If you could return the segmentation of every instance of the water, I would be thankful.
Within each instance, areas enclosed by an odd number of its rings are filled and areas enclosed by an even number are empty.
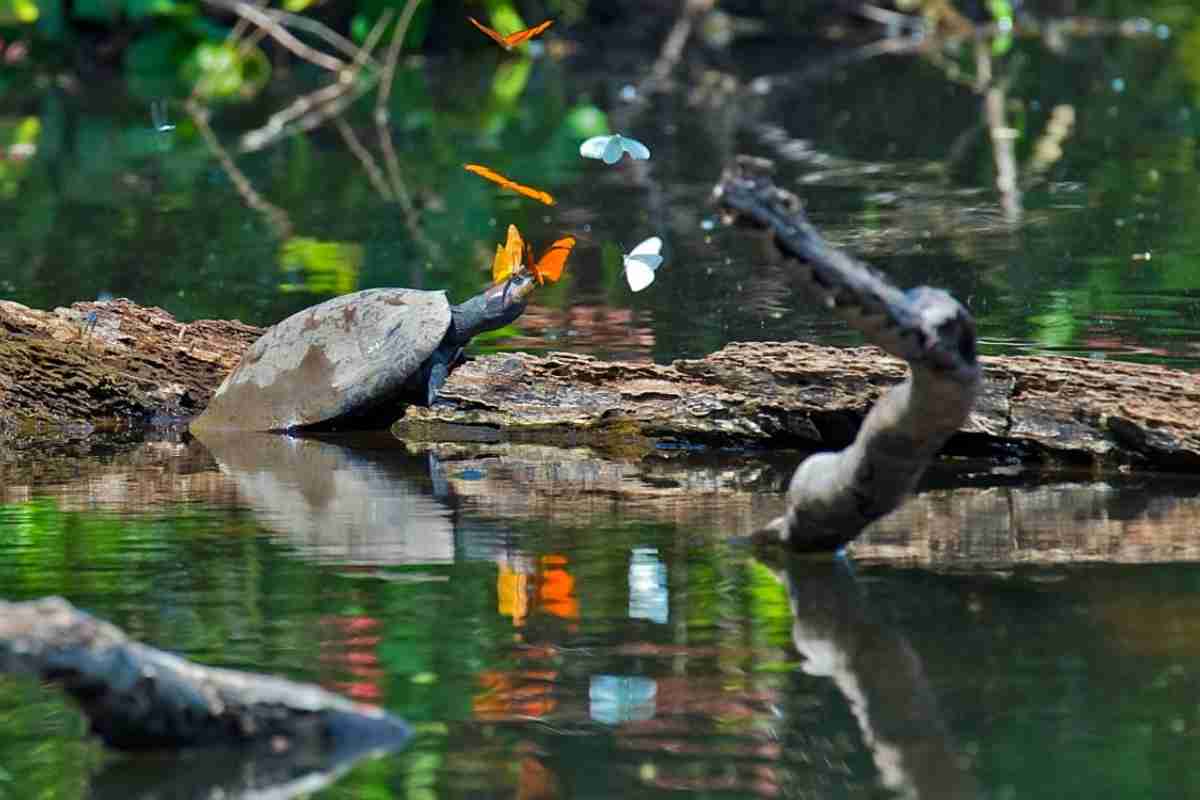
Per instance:
[[[85,441],[60,451],[0,452],[0,596],[13,601],[58,593],[149,643],[206,663],[285,675],[384,706],[412,723],[416,736],[402,752],[359,764],[318,797],[631,796],[948,797],[1193,796],[1196,787],[1200,482],[1184,477],[1029,472],[962,461],[939,466],[913,501],[872,528],[844,559],[776,563],[743,539],[779,512],[797,453],[659,451],[650,456],[512,444],[415,447],[376,435],[323,441],[268,437],[206,443],[165,435],[151,442]],[[978,315],[985,353],[1050,352],[1197,366],[1195,99],[1186,24],[1174,22],[1170,37],[1068,39],[1060,50],[1026,39],[998,60],[1022,191],[1018,201],[994,192],[996,159],[981,98],[954,77],[976,54],[935,61],[912,54],[853,59],[823,39],[783,48],[758,39],[728,52],[734,91],[716,75],[695,75],[678,91],[635,103],[647,56],[611,48],[561,61],[499,62],[492,53],[407,67],[397,85],[391,132],[405,192],[420,211],[419,225],[332,129],[236,157],[244,183],[222,167],[183,108],[109,87],[78,96],[52,88],[3,98],[0,184],[0,297],[46,308],[109,294],[165,307],[183,320],[235,317],[263,325],[330,295],[383,284],[446,288],[459,300],[486,286],[493,248],[511,221],[538,247],[569,231],[581,239],[562,283],[543,289],[518,324],[476,344],[479,349],[561,350],[663,362],[752,338],[857,343],[856,336],[803,304],[794,278],[757,233],[723,226],[707,197],[721,167],[738,151],[770,156],[823,232],[908,285],[946,286]],[[226,767],[150,757],[115,759],[86,737],[79,715],[53,691],[9,678],[0,680],[0,798],[163,796],[184,771],[217,778]],[[596,112],[653,149],[651,161],[608,169],[574,152]],[[625,248],[658,233],[668,258],[651,290],[631,295],[604,245]],[[503,194],[460,168],[479,161],[557,195],[553,209]],[[212,123],[225,148],[283,103],[278,96],[218,113]],[[1055,158],[1037,148],[1067,105],[1075,119]],[[362,144],[384,158],[367,113],[349,118]]]
[[[738,796],[878,796],[914,790],[925,796],[1060,797],[1075,793],[1186,796],[1195,757],[1198,586],[1200,483],[1069,476],[974,489],[955,470],[936,473],[928,490],[853,547],[853,561],[763,562],[737,538],[778,511],[790,460],[675,453],[634,463],[589,452],[526,445],[446,446],[416,452],[385,437],[329,442],[267,437],[234,443],[152,442],[109,454],[2,467],[0,583],[11,600],[61,593],[145,640],[201,661],[286,675],[384,705],[412,722],[417,734],[407,750],[356,768],[320,796],[471,796],[478,792],[594,796],[668,796],[680,790]],[[80,796],[88,784],[103,797],[118,773],[160,786],[155,759],[104,761],[65,702],[18,680],[0,682],[0,764],[13,779],[11,796]]]

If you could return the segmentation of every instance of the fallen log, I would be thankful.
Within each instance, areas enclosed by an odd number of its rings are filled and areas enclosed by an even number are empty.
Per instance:
[[[587,444],[637,453],[656,447],[691,446],[828,449],[845,446],[882,390],[904,379],[904,364],[873,347],[835,348],[799,343],[734,343],[705,358],[678,360],[668,365],[605,361],[570,353],[490,355],[470,361],[452,373],[434,408],[410,408],[393,429],[399,436],[420,441],[532,441],[553,444]],[[37,445],[71,432],[111,429],[197,413],[261,330],[241,323],[206,320],[183,325],[164,311],[119,300],[40,312],[12,302],[0,302],[0,440],[8,449]],[[983,357],[984,381],[976,407],[946,448],[953,453],[991,454],[997,459],[1187,471],[1200,469],[1200,377],[1180,370],[1136,364],[1063,357]],[[93,331],[84,324],[92,310],[99,316]]]
[[[205,320],[184,324],[163,310],[123,300],[82,302],[48,312],[35,310],[13,302],[0,301],[0,435],[10,440],[55,438],[62,427],[83,425],[112,428],[161,418],[197,415],[205,406],[211,394],[263,330],[237,322]]]
[[[202,666],[128,639],[118,628],[78,610],[59,597],[23,603],[0,602],[0,673],[29,674],[60,685],[78,702],[95,734],[112,747],[131,750],[226,745],[261,745],[277,751],[299,747],[322,750],[396,748],[406,740],[409,731],[403,722],[380,709],[357,704],[319,688],[268,676]]]

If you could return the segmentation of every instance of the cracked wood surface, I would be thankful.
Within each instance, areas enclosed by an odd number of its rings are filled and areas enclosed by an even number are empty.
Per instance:
[[[37,310],[12,302],[0,301],[0,434],[53,438],[54,432],[36,430],[45,426],[118,424],[155,418],[198,414],[206,405],[211,394],[263,330],[234,321],[204,320],[183,324],[161,308],[140,306],[125,299],[106,302],[82,302],[50,312]]]
[[[408,439],[535,440],[602,444],[642,439],[647,445],[694,444],[725,446],[840,448],[849,443],[859,422],[884,389],[904,379],[905,365],[874,348],[829,348],[804,343],[734,343],[703,359],[679,360],[670,365],[613,363],[560,352],[542,358],[520,354],[483,357],[456,370],[433,408],[412,408],[392,429]],[[1200,379],[1188,373],[1161,367],[1058,357],[986,357],[984,389],[965,427],[950,441],[949,451],[991,452],[998,457],[1135,465],[1149,468],[1192,470],[1200,467]]]
[[[489,355],[467,363],[454,371],[433,408],[410,408],[392,429],[405,439],[426,441],[532,441],[645,451],[648,447],[693,446],[837,448],[848,444],[864,414],[883,389],[904,379],[905,365],[873,348],[834,348],[792,343],[734,343],[703,359],[679,360],[670,365],[604,361],[571,353]],[[121,423],[197,413],[262,330],[238,322],[210,321],[181,324],[163,310],[121,301],[82,303],[48,313],[0,301],[0,442],[44,441],[63,425]],[[1064,357],[985,357],[985,387],[964,430],[950,441],[950,451],[988,452],[999,459],[1054,460],[1188,471],[1200,469],[1200,377],[1164,367]],[[98,313],[94,330],[84,323],[91,311]]]

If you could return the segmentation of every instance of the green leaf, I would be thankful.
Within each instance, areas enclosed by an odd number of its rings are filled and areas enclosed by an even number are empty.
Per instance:
[[[188,82],[193,83],[201,96],[211,98],[247,97],[255,94],[268,81],[270,74],[270,65],[264,53],[256,47],[244,53],[236,46],[224,42],[218,43],[204,42],[197,45],[183,64],[182,75]]]
[[[39,17],[39,9],[37,3],[32,0],[0,0],[0,25],[23,24],[35,23]]]

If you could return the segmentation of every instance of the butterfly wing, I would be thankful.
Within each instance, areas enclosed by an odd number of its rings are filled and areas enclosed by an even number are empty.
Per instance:
[[[553,24],[554,20],[547,20],[535,26],[525,30],[513,33],[503,37],[503,42],[507,49],[513,47],[541,34]]]
[[[517,183],[513,181],[509,181],[508,188],[518,193],[536,200],[550,206],[556,205],[556,201],[551,194],[533,187]]]
[[[506,254],[511,266],[513,272],[518,271],[522,265],[525,248],[525,244],[519,231],[515,225],[509,224],[507,232],[507,238],[505,248]]]
[[[637,292],[646,288],[654,281],[655,272],[664,260],[660,254],[662,246],[662,240],[658,237],[650,237],[637,245],[623,260],[626,277],[632,291]]]
[[[508,50],[512,45],[508,43],[506,38],[491,28],[482,24],[472,17],[467,18],[474,26],[501,46]]]
[[[505,249],[503,245],[497,244],[495,256],[493,261],[492,272],[493,284],[499,284],[511,277],[512,273],[512,266]]]
[[[624,269],[626,278],[631,290],[635,292],[641,291],[653,283],[655,276],[654,268],[639,258],[627,256],[624,259]]]
[[[602,159],[607,146],[613,137],[611,136],[595,136],[586,140],[580,145],[579,152],[582,157],[593,159]]]
[[[521,184],[483,165],[471,164],[464,164],[466,170],[498,184],[502,187],[539,201],[548,205],[555,205],[556,202],[552,195],[542,190]]]
[[[650,152],[649,148],[638,140],[627,137],[621,137],[621,145],[623,150],[636,160],[646,160],[650,158]]]
[[[480,176],[486,179],[503,185],[509,182],[507,178],[491,169],[485,166],[476,164],[465,164],[464,169]]]
[[[618,133],[609,138],[604,147],[601,158],[605,164],[611,165],[617,163],[623,155],[622,138]]]
[[[645,256],[650,255],[658,257],[661,251],[663,243],[660,237],[655,236],[647,239],[641,242],[630,251],[629,256]],[[661,256],[658,262],[661,263]]]
[[[502,245],[498,244],[493,263],[493,283],[498,284],[509,278],[520,269],[524,247],[524,243],[518,229],[515,225],[509,224],[506,243]]]
[[[570,235],[555,241],[532,269],[540,284],[548,281],[552,283],[559,280],[564,270],[567,259],[576,243],[576,239]]]

